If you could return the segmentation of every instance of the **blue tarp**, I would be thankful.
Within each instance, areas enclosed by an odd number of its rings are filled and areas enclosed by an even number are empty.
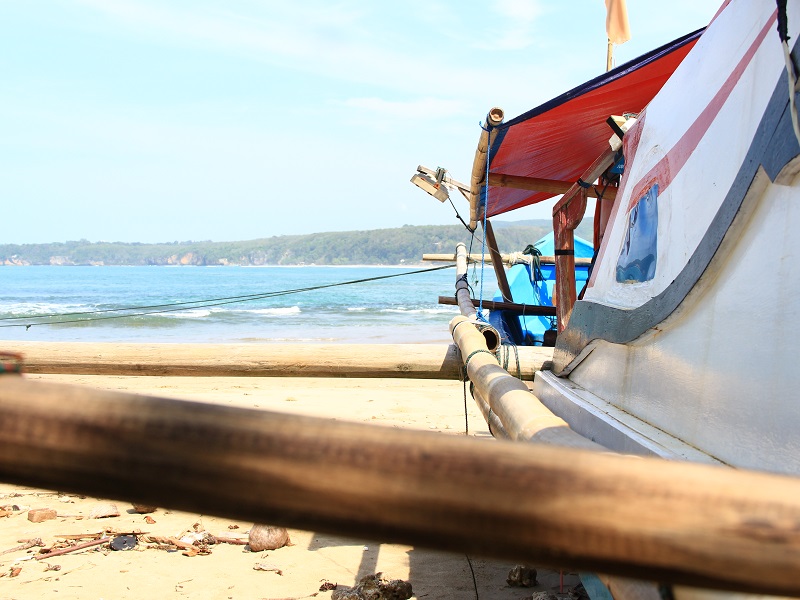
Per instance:
[[[513,265],[508,271],[507,275],[512,295],[511,301],[520,304],[553,306],[552,297],[555,284],[555,265],[540,265],[542,281],[537,281],[531,274],[530,266],[525,264]],[[524,339],[514,341],[521,344],[526,342],[530,345],[542,345],[545,330],[556,328],[556,317],[518,316],[507,315],[507,318],[518,318]],[[554,236],[552,232],[533,244],[543,256],[554,256]],[[588,241],[575,236],[575,258],[592,258],[594,251],[593,247]],[[576,268],[576,287],[580,292],[588,278],[588,267],[580,266]],[[490,314],[490,321],[494,326],[504,330],[507,328],[500,323],[501,314],[496,311]],[[493,297],[495,301],[503,301],[502,294],[498,290]]]

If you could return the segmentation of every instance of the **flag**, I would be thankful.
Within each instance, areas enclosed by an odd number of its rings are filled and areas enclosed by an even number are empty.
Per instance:
[[[609,41],[615,44],[621,44],[631,39],[631,37],[627,13],[626,0],[605,0],[607,12],[606,24],[606,28]]]

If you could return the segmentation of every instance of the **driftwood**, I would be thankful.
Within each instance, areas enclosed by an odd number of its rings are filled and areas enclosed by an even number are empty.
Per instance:
[[[218,544],[223,543],[234,545],[248,545],[248,539],[214,536],[212,535],[213,542]]]
[[[0,556],[1,555],[17,551],[29,549],[36,546],[42,546],[43,544],[41,538],[35,538],[33,539],[25,540],[24,542],[17,546],[0,552]]]
[[[125,494],[155,505],[251,521],[411,544],[512,560],[520,564],[541,564],[700,586],[789,595],[800,595],[800,533],[800,481],[794,478],[648,458],[634,458],[540,445],[481,440],[338,421],[25,381],[18,376],[0,377],[0,480],[109,498]]]
[[[36,561],[63,555],[85,549],[111,541],[111,537],[104,537],[99,539],[75,545],[43,554],[36,555],[35,557]]]

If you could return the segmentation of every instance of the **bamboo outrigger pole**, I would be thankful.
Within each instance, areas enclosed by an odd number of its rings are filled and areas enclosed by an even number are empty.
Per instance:
[[[514,560],[700,586],[780,594],[800,594],[800,534],[800,481],[792,478],[697,465],[527,444],[482,440],[192,402],[94,390],[88,388],[26,381],[22,376],[0,376],[0,480],[235,518]]]

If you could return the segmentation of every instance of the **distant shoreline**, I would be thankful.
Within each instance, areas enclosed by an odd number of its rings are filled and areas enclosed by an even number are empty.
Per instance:
[[[155,244],[116,242],[112,243],[83,240],[44,244],[0,244],[0,265],[13,266],[238,266],[388,267],[419,267],[423,254],[453,252],[459,243],[465,243],[477,249],[481,247],[481,233],[473,234],[460,225],[408,226],[391,229],[324,233],[294,236],[282,236],[253,240],[233,242],[192,241]],[[500,253],[519,251],[552,231],[552,221],[543,220],[514,223],[495,228]],[[582,235],[583,223],[577,232],[578,237]]]
[[[78,267],[139,268],[262,268],[349,268],[355,269],[362,268],[405,268],[412,267],[417,268],[432,264],[442,265],[449,261],[421,262],[416,263],[394,264],[345,264],[341,265],[325,264],[295,264],[285,265],[269,264],[263,265],[213,264],[201,265],[185,264],[163,264],[152,265],[130,264],[7,264],[0,264],[0,268],[5,267],[58,267],[71,268]]]

